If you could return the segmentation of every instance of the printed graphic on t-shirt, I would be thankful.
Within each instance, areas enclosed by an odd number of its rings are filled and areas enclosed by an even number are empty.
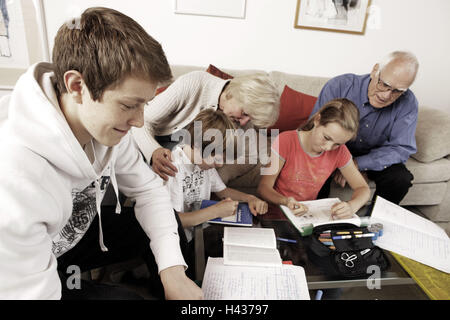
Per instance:
[[[183,194],[184,198],[185,210],[187,209],[186,207],[190,208],[193,203],[203,200],[201,191],[205,183],[205,172],[207,171],[201,170],[195,170],[191,172],[187,172],[187,174],[183,180]]]
[[[71,249],[79,242],[86,232],[97,214],[96,201],[96,191],[95,182],[92,183],[82,191],[76,189],[72,190],[73,205],[72,214],[67,223],[60,232],[53,240],[53,246],[52,250],[56,257],[58,257]],[[110,176],[104,176],[97,180],[98,181],[101,194],[101,200],[110,182]]]

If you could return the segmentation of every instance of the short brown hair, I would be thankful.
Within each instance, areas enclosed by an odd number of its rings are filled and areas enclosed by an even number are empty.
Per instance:
[[[64,81],[64,73],[72,69],[80,72],[94,100],[99,100],[106,89],[116,85],[127,76],[137,76],[158,83],[168,81],[173,77],[164,52],[160,44],[154,39],[133,19],[115,10],[107,8],[96,7],[85,10],[81,16],[80,20],[75,26],[68,23],[61,26],[55,38],[52,60],[54,64],[59,94],[67,92]]]
[[[317,113],[312,117],[309,120],[306,124],[301,127],[301,130],[305,131],[309,131],[313,129],[314,125],[314,121],[318,114],[319,116],[320,114],[319,125],[324,126],[330,123],[337,123],[344,129],[348,131],[353,133],[352,140],[356,137],[358,131],[359,125],[359,112],[355,104],[351,101],[345,98],[331,100],[321,107]]]
[[[227,130],[233,130],[236,128],[230,118],[226,115],[219,109],[217,111],[213,109],[205,109],[198,114],[195,118],[186,128],[191,138],[190,143],[191,148],[196,148],[200,149],[202,154],[205,148],[209,145],[213,143],[218,143],[213,140],[203,140],[204,135],[207,130],[212,129],[217,129],[223,137],[222,144],[216,147],[222,148],[223,152],[226,148],[228,135],[226,134]],[[194,134],[195,122],[201,122],[202,128],[201,132],[202,138],[202,144],[198,146],[198,141],[196,141]]]

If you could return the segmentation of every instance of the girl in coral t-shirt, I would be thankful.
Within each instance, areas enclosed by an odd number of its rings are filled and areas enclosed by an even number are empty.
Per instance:
[[[359,123],[359,112],[355,105],[348,99],[333,99],[326,104],[299,130],[285,131],[278,136],[272,146],[271,161],[269,165],[273,170],[271,174],[262,176],[258,188],[258,192],[264,200],[277,205],[286,205],[296,214],[300,215],[306,212],[307,208],[298,201],[314,200],[325,182],[337,168],[338,168],[353,190],[352,200],[335,204],[331,209],[333,218],[338,219],[348,218],[355,213],[369,200],[370,192],[367,183],[355,165],[345,143],[356,136]]]

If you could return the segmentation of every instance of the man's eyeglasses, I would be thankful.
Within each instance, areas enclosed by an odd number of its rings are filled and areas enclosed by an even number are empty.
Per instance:
[[[378,76],[377,88],[378,90],[383,92],[390,91],[393,96],[397,96],[396,97],[401,95],[407,91],[407,89],[401,89],[393,88],[388,84],[381,80],[381,71]]]

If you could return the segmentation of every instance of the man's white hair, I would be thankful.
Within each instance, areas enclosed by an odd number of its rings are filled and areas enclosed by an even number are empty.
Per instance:
[[[385,66],[395,60],[398,60],[402,62],[404,66],[404,68],[408,68],[409,71],[412,76],[413,74],[413,80],[414,80],[417,74],[419,66],[419,63],[415,55],[410,52],[404,51],[394,51],[389,54],[382,59],[379,63],[379,68],[377,73],[379,74],[381,70],[383,70]]]

